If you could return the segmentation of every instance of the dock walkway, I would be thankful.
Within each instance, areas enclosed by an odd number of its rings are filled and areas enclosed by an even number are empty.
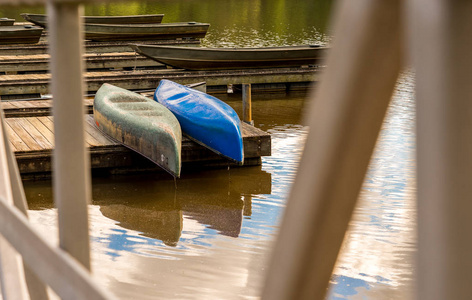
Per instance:
[[[41,176],[41,174],[50,173],[52,168],[51,163],[51,157],[54,146],[54,120],[52,116],[36,116],[32,117],[6,118],[5,120],[8,139],[17,159],[19,170],[24,175]],[[90,152],[92,169],[106,169],[113,172],[125,172],[143,170],[158,170],[159,168],[153,163],[140,155],[105,136],[94,124],[93,115],[87,114],[85,118],[86,122],[86,134],[85,141]],[[244,147],[245,165],[257,165],[261,163],[261,156],[271,156],[271,138],[269,133],[242,122],[242,130]],[[182,143],[182,154],[183,170],[196,164],[208,166],[229,165],[227,161],[211,151],[183,136]]]
[[[84,54],[84,63],[86,69],[105,69],[103,70],[130,68],[155,67],[164,67],[164,65],[158,62],[138,54],[131,52],[115,52],[111,53],[90,53]],[[37,54],[35,55],[0,55],[0,72],[5,73],[10,75],[22,72],[48,72],[50,56],[49,54]]]
[[[196,39],[174,39],[170,40],[162,40],[140,41],[130,41],[108,42],[101,42],[85,41],[84,44],[86,53],[98,53],[121,52],[135,52],[129,45],[135,43],[141,44],[162,45],[177,45],[200,44],[200,40]],[[0,45],[0,55],[23,55],[48,54],[48,43],[45,41],[41,41],[36,44],[18,44]]]
[[[309,83],[318,80],[319,73],[319,69],[315,67],[309,67],[305,68],[282,68],[260,69],[236,70],[214,71],[191,71],[179,69],[162,69],[150,71],[124,71],[102,72],[88,72],[84,74],[86,91],[97,91],[103,83],[109,83],[125,89],[134,90],[156,88],[161,79],[167,79],[175,81],[181,84],[189,84],[205,81],[208,87],[223,86],[230,84],[241,84],[246,83],[268,85],[282,83],[288,85],[292,84]],[[0,75],[0,95],[49,94],[49,85],[51,78],[50,74],[25,74],[23,75]]]

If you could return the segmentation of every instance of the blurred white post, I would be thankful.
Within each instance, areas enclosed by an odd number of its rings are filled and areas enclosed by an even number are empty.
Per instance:
[[[418,192],[418,252],[417,256],[418,292],[418,299],[470,299],[472,292],[472,162],[472,33],[472,2],[452,0],[411,0],[408,9],[408,26],[413,63],[416,70]]]
[[[263,299],[271,300],[302,299],[323,299],[327,291],[332,272],[366,172],[401,66],[400,19],[401,12],[400,1],[364,0],[343,0],[335,16],[335,40],[327,58],[327,66],[305,119],[310,129],[296,179],[291,191],[267,276],[267,280],[263,293]]]
[[[4,141],[5,153],[7,161],[8,170],[11,186],[11,190],[14,206],[20,210],[27,217],[27,203],[15,156],[11,150],[8,142],[7,135],[4,124],[4,115],[2,110],[0,112],[2,132]],[[27,285],[27,287],[31,300],[45,300],[49,298],[47,292],[46,286],[28,266],[23,264],[24,271],[24,275]],[[10,288],[17,289],[19,288],[14,285],[9,284]],[[8,299],[8,297],[4,295],[4,298]],[[24,281],[22,277],[20,281]],[[5,292],[3,288],[1,292]]]
[[[22,270],[22,264],[19,256],[15,249],[12,247],[4,237],[0,235],[0,271],[1,291],[2,299],[27,299],[28,296]],[[3,121],[3,110],[0,113],[0,201],[5,202],[5,205],[13,206],[13,195],[10,177],[8,157],[8,153],[9,149],[8,140],[5,136],[6,131],[4,128],[5,125]]]
[[[82,8],[77,2],[68,3],[64,1],[48,1],[49,43],[51,58],[51,71],[52,75],[51,90],[54,97],[53,106],[55,145],[53,160],[54,167],[53,171],[54,197],[58,211],[60,246],[74,257],[88,269],[90,269],[89,232],[87,204],[90,200],[90,163],[85,144],[84,124],[83,83],[82,73],[83,69],[82,57],[83,49],[81,15]]]

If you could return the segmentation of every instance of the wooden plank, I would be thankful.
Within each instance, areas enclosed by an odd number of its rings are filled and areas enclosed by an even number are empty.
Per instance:
[[[86,123],[85,129],[93,138],[93,139],[97,141],[97,143],[93,146],[101,146],[116,145],[118,144],[114,141],[105,136],[95,125],[94,118],[93,120],[93,115],[87,114],[89,115],[85,115],[85,119]]]
[[[23,127],[20,123],[17,118],[10,118],[6,119],[7,124],[12,128],[25,144],[27,144],[30,149],[33,150],[41,150],[43,149],[34,139]]]
[[[29,101],[16,101],[16,106],[19,108],[30,108],[35,107],[35,105]]]
[[[47,116],[43,117],[38,117],[38,120],[54,134],[54,125],[51,116]]]
[[[1,105],[1,107],[3,110],[16,108],[16,105],[15,107],[14,103],[7,101],[0,101]]]
[[[6,118],[5,123],[5,128],[7,132],[9,140],[16,150],[17,151],[29,151],[31,150],[27,144],[23,141],[8,123],[8,121]]]
[[[19,108],[22,106],[19,106],[18,102],[20,101],[1,101],[2,105],[2,109],[4,109],[4,110],[9,108],[11,109],[15,108]]]
[[[0,53],[3,55],[20,55],[43,54],[48,53],[48,43],[40,39],[40,42],[36,44],[27,44],[5,45],[0,45]],[[130,42],[98,42],[86,41],[85,45],[87,53],[94,53],[101,54],[113,52],[134,52],[132,48],[128,46]],[[191,40],[168,40],[142,41],[136,42],[141,44],[168,45],[177,45],[200,44],[200,39],[193,39]]]
[[[52,131],[42,123],[40,119],[37,117],[31,117],[25,119],[32,124],[41,134],[49,143],[52,149],[54,146],[54,135]]]
[[[25,102],[29,102],[32,106],[30,107],[43,108],[50,108],[52,104],[52,101],[49,99],[46,99],[42,100],[38,100],[22,101]]]
[[[214,71],[201,72],[199,71],[188,71],[177,69],[162,69],[151,72],[140,71],[134,72],[89,72],[84,74],[87,91],[97,91],[103,83],[107,82],[129,90],[156,88],[160,80],[164,78],[175,81],[182,84],[188,84],[197,82],[206,81],[208,86],[225,86],[228,84],[239,84],[247,82],[252,83],[256,89],[257,84],[278,83],[282,84],[291,83],[303,83],[317,81],[320,72],[318,68],[279,68],[275,69],[246,70]],[[0,75],[0,95],[33,94],[46,94],[50,92],[49,86],[50,80],[50,74],[38,74],[33,77],[29,75]]]
[[[22,126],[26,132],[30,133],[29,134],[34,140],[43,150],[46,149],[53,149],[52,145],[41,133],[33,124],[28,121],[29,118],[16,118],[16,122]]]
[[[268,133],[256,127],[255,127],[243,122],[241,122],[241,131],[243,136],[246,137],[257,137],[269,135]]]
[[[96,147],[102,144],[99,140],[95,138],[95,136],[91,133],[92,129],[91,129],[87,119],[87,114],[85,117],[85,130],[86,136],[85,134],[85,139],[87,143],[90,147]]]
[[[100,142],[94,138],[94,137],[88,130],[87,132],[87,127],[85,130],[85,141],[87,145],[88,146],[92,148],[92,147],[96,147],[100,145]]]
[[[94,98],[95,97],[86,97],[84,100],[84,104],[87,106],[93,106]]]
[[[8,142],[9,142],[10,149],[14,152],[19,151],[15,146],[12,141],[9,140]]]

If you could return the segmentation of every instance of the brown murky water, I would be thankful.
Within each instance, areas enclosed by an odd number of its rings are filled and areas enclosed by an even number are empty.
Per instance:
[[[122,299],[143,299],[159,297],[181,299],[235,299],[257,297],[261,286],[270,249],[287,194],[294,175],[307,129],[300,125],[300,117],[305,97],[304,93],[299,94],[254,95],[253,115],[257,126],[272,133],[272,156],[264,158],[263,166],[225,169],[183,171],[176,188],[173,178],[166,174],[146,174],[125,176],[97,177],[93,179],[93,202],[90,209],[93,268],[96,278]],[[32,222],[50,239],[56,240],[55,230],[56,211],[53,207],[51,185],[50,181],[34,182],[27,181],[25,185]],[[225,98],[238,112],[241,108],[240,95]]]

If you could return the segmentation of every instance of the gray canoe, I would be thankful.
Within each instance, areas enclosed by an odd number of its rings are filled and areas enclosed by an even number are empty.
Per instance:
[[[319,64],[326,54],[327,48],[314,45],[291,46],[279,47],[249,48],[212,48],[151,45],[141,45],[130,45],[134,50],[140,54],[170,66],[192,70],[207,70],[230,69],[257,68],[284,67],[293,67],[305,65],[312,65]]]
[[[163,18],[164,14],[150,14],[148,15],[140,15],[118,16],[84,16],[83,19],[84,23],[95,24],[146,24],[161,23]],[[26,21],[31,22],[39,26],[46,27],[47,25],[47,15],[42,14],[38,14],[22,13],[21,15]]]
[[[33,43],[37,43],[40,39],[43,28],[37,26],[27,25],[14,25],[10,26],[0,26],[0,44],[14,44]]]
[[[106,24],[85,24],[85,39],[96,41],[112,41],[135,40],[148,40],[165,39],[188,38],[204,38],[210,25],[208,23],[188,22],[182,22],[180,23],[146,24],[124,24],[120,25]]]
[[[180,177],[181,165],[181,145],[182,135],[180,125],[177,119],[167,108],[153,100],[133,92],[105,83],[100,88],[95,95],[93,109],[95,123],[100,130],[116,141],[146,157],[176,177]]]
[[[15,19],[4,18],[0,18],[0,26],[10,26],[14,25]]]

